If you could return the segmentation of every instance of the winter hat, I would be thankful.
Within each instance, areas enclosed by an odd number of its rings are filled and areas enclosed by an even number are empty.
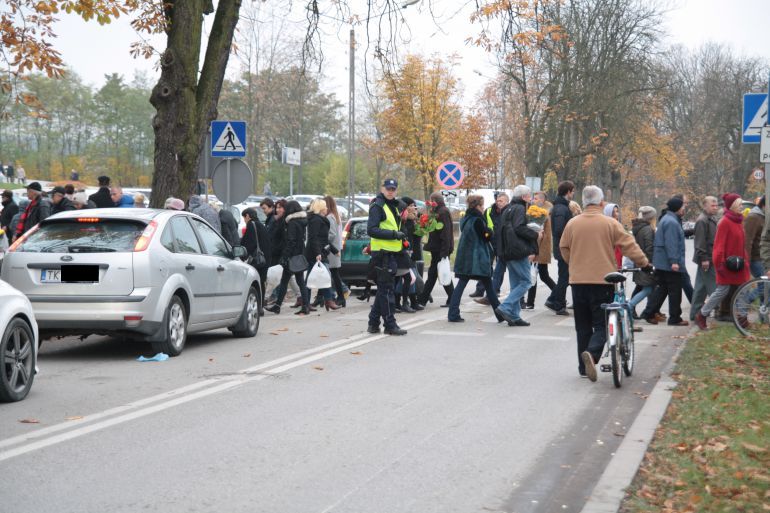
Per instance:
[[[27,187],[28,191],[29,189],[34,190],[40,192],[42,192],[42,188],[40,183],[38,182],[31,182]]]
[[[657,214],[656,209],[650,206],[643,206],[639,208],[639,218],[645,221],[653,221],[656,217]]]
[[[724,202],[724,209],[729,210],[735,201],[740,198],[740,196],[734,193],[727,193],[722,196],[723,204]]]
[[[74,193],[73,199],[72,201],[79,204],[87,205],[88,201],[88,198],[85,192],[79,192],[75,194]]]
[[[401,200],[404,204],[408,206],[414,204],[415,204],[415,202],[412,198],[404,196],[401,199]]]
[[[174,210],[180,210],[178,211],[184,210],[185,206],[184,201],[180,199],[172,197],[169,197],[165,202],[164,208]]]
[[[667,210],[673,213],[679,212],[682,208],[684,204],[683,198],[675,196],[668,200],[667,205]]]
[[[6,189],[5,191],[4,189],[1,195],[4,197],[11,198],[13,197],[13,193],[9,190]]]

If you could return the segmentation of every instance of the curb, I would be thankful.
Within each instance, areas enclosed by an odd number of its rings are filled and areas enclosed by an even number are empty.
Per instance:
[[[661,377],[653,389],[645,404],[637,416],[612,459],[600,477],[581,513],[616,513],[619,509],[627,488],[635,476],[661,419],[669,404],[673,390],[677,385],[670,375],[678,358],[688,339],[698,330],[694,327],[690,331],[686,340],[678,349],[673,358],[663,370]]]

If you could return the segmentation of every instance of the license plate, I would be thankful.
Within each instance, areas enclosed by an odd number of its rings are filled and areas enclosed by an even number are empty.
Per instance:
[[[61,283],[61,269],[56,269],[54,270],[41,270],[41,283]]]

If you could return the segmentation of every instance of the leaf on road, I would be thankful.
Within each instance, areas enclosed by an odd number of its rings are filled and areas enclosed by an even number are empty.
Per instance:
[[[322,334],[318,336],[320,336],[320,338],[328,338],[329,336],[330,335]]]
[[[214,360],[214,358],[209,358],[208,360],[209,362],[213,362]]]
[[[251,353],[246,353],[242,355],[242,357],[247,358],[251,356]]]
[[[283,332],[288,331],[288,328],[286,327],[281,327],[283,328],[279,328],[274,331]]]
[[[69,416],[64,418],[66,419],[64,420],[70,421],[79,420],[83,419],[83,416]]]
[[[364,354],[360,351],[352,351],[354,352],[350,352],[350,354],[355,355],[360,355]]]
[[[39,424],[40,422],[39,420],[32,418],[27,418],[25,419],[20,419],[19,421],[20,423],[31,424]]]
[[[319,371],[323,371],[324,369],[324,367],[320,366],[315,366],[312,368]]]
[[[280,333],[274,331],[270,331],[272,332],[268,332],[272,335],[280,335]]]

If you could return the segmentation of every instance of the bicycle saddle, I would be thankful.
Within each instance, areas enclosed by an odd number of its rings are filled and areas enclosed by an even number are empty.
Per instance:
[[[604,276],[604,281],[608,283],[612,283],[612,284],[625,282],[627,278],[622,273],[616,272],[611,272]]]

